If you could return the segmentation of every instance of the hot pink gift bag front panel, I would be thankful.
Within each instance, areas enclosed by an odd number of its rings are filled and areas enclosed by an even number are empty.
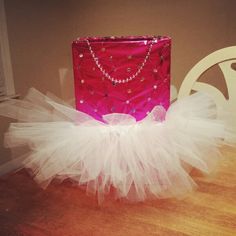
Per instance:
[[[138,120],[143,119],[152,109],[155,105],[161,105],[167,110],[170,103],[170,62],[171,40],[169,37],[154,36],[140,36],[114,37],[86,37],[77,39],[72,43],[73,63],[75,86],[76,109],[90,115],[99,120],[102,120],[102,115],[113,113],[124,113],[132,115]],[[97,58],[97,64],[94,58]]]

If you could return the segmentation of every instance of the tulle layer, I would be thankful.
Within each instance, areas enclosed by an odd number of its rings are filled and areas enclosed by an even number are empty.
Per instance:
[[[137,122],[131,115],[114,113],[103,117],[104,122],[98,121],[84,113],[77,111],[72,107],[51,95],[46,96],[32,88],[23,100],[12,100],[0,105],[0,115],[6,116],[17,119],[17,123],[11,123],[9,129],[5,135],[5,146],[11,148],[28,147],[28,151],[0,167],[0,175],[16,169],[27,168],[32,174],[36,182],[45,189],[53,179],[63,180],[68,178],[74,181],[77,185],[86,187],[88,193],[97,194],[99,202],[113,189],[117,198],[127,198],[132,201],[142,201],[149,197],[153,198],[180,197],[193,189],[196,185],[184,166],[189,165],[207,174],[220,156],[219,146],[223,144],[226,133],[224,122],[216,118],[216,107],[211,98],[201,93],[196,93],[188,97],[173,103],[167,112],[160,106],[156,106],[143,121]]]

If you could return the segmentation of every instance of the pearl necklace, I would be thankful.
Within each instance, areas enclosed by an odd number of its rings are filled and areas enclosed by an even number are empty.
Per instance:
[[[151,42],[146,55],[142,63],[134,74],[121,80],[118,80],[110,75],[109,74],[103,67],[99,61],[99,60],[96,56],[92,48],[88,39],[86,39],[87,44],[89,48],[90,54],[92,55],[93,59],[95,62],[97,66],[104,76],[108,79],[114,84],[119,83],[126,83],[133,80],[134,79],[139,75],[146,63],[149,58],[154,42],[158,41],[157,40],[155,37]]]

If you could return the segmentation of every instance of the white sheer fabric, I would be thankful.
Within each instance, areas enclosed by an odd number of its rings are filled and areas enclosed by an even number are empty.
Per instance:
[[[121,114],[111,114],[103,116],[104,122],[97,121],[92,117],[76,110],[53,96],[46,96],[32,88],[23,100],[12,100],[0,105],[0,115],[6,116],[17,119],[18,123],[11,123],[8,131],[5,136],[5,147],[13,148],[21,146],[28,146],[29,152],[17,157],[0,167],[0,174],[4,174],[12,170],[18,170],[26,167],[32,174],[37,183],[45,189],[54,178],[62,180],[69,178],[80,186],[86,186],[86,192],[97,194],[100,203],[105,195],[113,188],[116,198],[127,198],[132,201],[142,201],[148,198],[180,197],[190,191],[196,184],[184,167],[185,163],[208,174],[220,155],[218,148],[223,142],[226,132],[223,120],[216,119],[216,107],[211,98],[201,93],[197,93],[173,103],[166,113],[162,106],[156,106],[144,120],[137,122],[131,115]]]

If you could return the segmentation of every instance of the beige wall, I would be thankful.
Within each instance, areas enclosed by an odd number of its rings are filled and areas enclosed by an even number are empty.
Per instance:
[[[11,53],[14,73],[16,92],[24,95],[29,87],[35,87],[44,92],[48,90],[64,98],[73,97],[73,77],[69,78],[65,87],[60,88],[59,68],[67,68],[72,69],[71,54],[71,41],[79,36],[122,35],[167,35],[172,37],[172,83],[179,87],[183,78],[192,66],[205,56],[218,49],[236,44],[236,29],[235,18],[236,0],[230,0],[125,0],[89,0],[85,1],[75,0],[50,0],[46,1],[34,0],[5,0],[5,4]],[[215,70],[208,73],[208,79],[218,87],[224,87],[224,83],[220,74]]]
[[[24,95],[28,88],[33,86],[43,91],[49,90],[61,96],[61,91],[59,80],[59,68],[72,68],[71,57],[71,41],[79,36],[98,35],[133,35],[154,34],[167,35],[171,36],[173,41],[172,52],[172,82],[179,87],[182,80],[190,68],[202,58],[213,51],[228,46],[236,45],[236,29],[235,18],[236,0],[228,0],[153,0],[83,0],[51,0],[47,1],[33,0],[6,0],[5,3],[11,52],[15,79],[16,91]],[[70,89],[63,87],[73,96],[73,78],[71,78]],[[222,81],[216,81],[218,85]]]

